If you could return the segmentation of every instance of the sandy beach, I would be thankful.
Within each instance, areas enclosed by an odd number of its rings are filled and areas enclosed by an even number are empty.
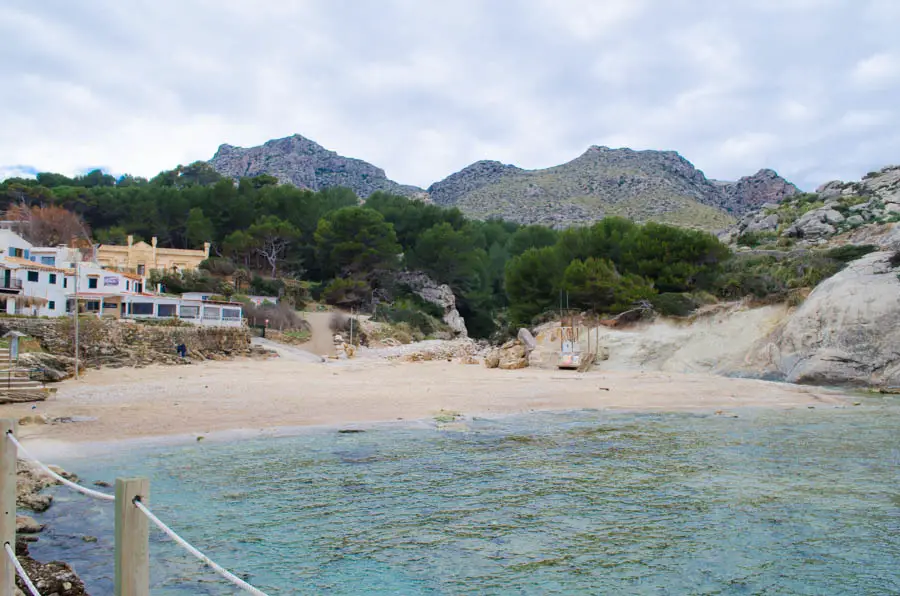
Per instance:
[[[515,371],[490,370],[483,367],[443,361],[410,363],[372,359],[314,364],[283,358],[268,360],[242,360],[207,362],[179,367],[90,370],[82,380],[60,383],[58,393],[44,402],[0,406],[0,417],[18,418],[41,413],[53,418],[74,418],[76,422],[22,426],[20,436],[33,443],[103,442],[124,439],[206,434],[240,429],[250,431],[318,425],[347,425],[388,421],[430,419],[443,413],[489,417],[543,410],[594,409],[635,410],[727,410],[748,407],[786,408],[846,404],[840,393],[822,389],[754,380],[655,372],[594,372],[583,374],[553,370],[526,369]]]

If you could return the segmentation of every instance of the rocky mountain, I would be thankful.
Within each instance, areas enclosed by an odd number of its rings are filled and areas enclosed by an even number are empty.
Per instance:
[[[365,161],[341,156],[300,135],[296,134],[289,137],[271,140],[258,147],[244,148],[222,144],[209,163],[220,174],[236,178],[268,174],[277,178],[280,182],[314,190],[338,186],[351,188],[359,197],[366,198],[377,190],[412,197],[421,196],[424,191],[418,187],[403,185],[388,179],[383,170]]]
[[[652,220],[717,229],[732,221],[731,214],[739,215],[769,201],[777,201],[798,191],[796,187],[768,169],[735,182],[712,181],[678,153],[671,151],[639,151],[593,146],[582,155],[566,164],[539,170],[527,170],[493,161],[479,161],[431,186],[427,191],[435,203],[457,207],[469,215],[481,218],[497,216],[522,223],[540,223],[559,227],[596,220],[608,215],[618,215],[641,221]]]
[[[568,163],[544,169],[528,170],[494,161],[479,161],[432,185],[427,192],[415,186],[403,185],[388,179],[383,170],[365,161],[341,156],[300,135],[295,135],[250,148],[222,144],[209,163],[220,174],[236,178],[264,174],[275,176],[280,182],[314,190],[337,186],[349,187],[363,199],[378,190],[432,201],[441,205],[457,207],[468,215],[477,218],[500,217],[520,223],[540,223],[556,227],[562,227],[594,221],[609,215],[625,216],[638,221],[658,221],[711,229],[722,229],[733,223],[733,218],[769,202],[777,202],[798,192],[797,188],[769,169],[733,182],[709,180],[685,158],[673,151],[639,151],[592,146],[582,155]]]
[[[802,193],[789,196],[780,202],[764,203],[760,209],[746,214],[736,225],[719,235],[723,241],[737,243],[752,247],[777,246],[779,241],[804,245],[822,244],[841,234],[847,234],[848,239],[870,236],[885,228],[869,224],[891,224],[900,221],[900,166],[888,166],[876,172],[871,172],[858,182],[831,181],[820,186],[815,193]]]

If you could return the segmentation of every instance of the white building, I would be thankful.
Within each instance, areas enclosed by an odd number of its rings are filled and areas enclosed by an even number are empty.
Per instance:
[[[143,275],[107,270],[92,262],[82,262],[80,251],[66,247],[36,247],[10,230],[0,228],[0,300],[5,299],[5,313],[38,316],[64,316],[73,312],[77,298],[79,312],[95,313],[99,316],[114,318],[155,319],[176,318],[195,324],[209,326],[241,326],[243,313],[241,304],[197,299],[187,299],[147,292]]]

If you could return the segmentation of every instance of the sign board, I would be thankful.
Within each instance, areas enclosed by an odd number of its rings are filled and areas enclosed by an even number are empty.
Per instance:
[[[104,286],[118,286],[119,284],[119,278],[115,276],[107,276],[105,277],[104,278]]]

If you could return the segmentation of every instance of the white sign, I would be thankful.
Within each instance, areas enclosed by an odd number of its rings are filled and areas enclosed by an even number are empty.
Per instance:
[[[104,277],[104,286],[118,286],[119,284],[119,278],[115,276],[106,276],[108,277]]]

